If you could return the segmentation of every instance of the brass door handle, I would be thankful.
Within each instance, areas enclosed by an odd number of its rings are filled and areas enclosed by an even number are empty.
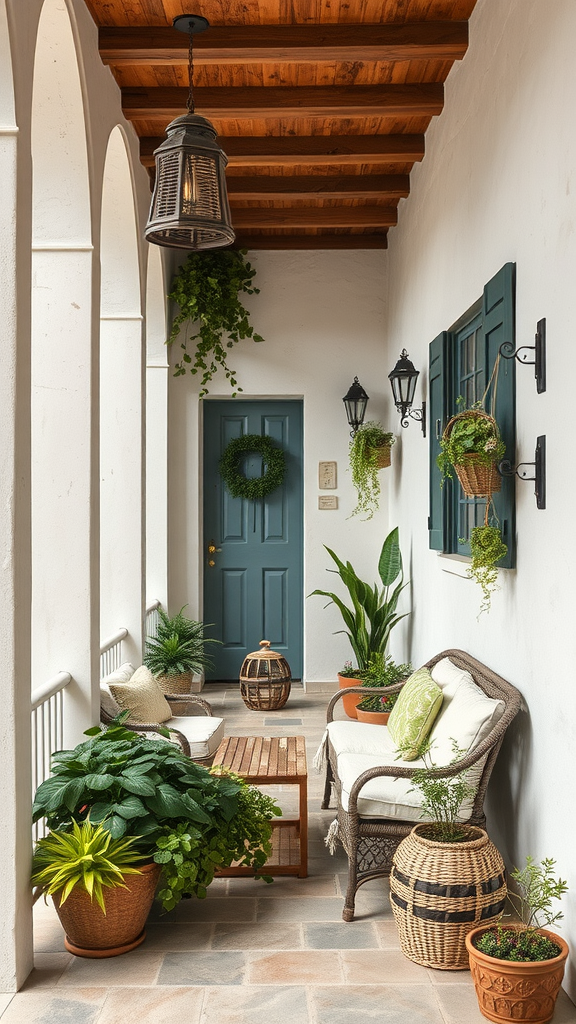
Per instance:
[[[216,553],[221,551],[221,548],[217,548],[213,540],[212,539],[208,545],[207,551],[209,556],[208,561],[209,567],[215,567],[215,562],[212,556]]]

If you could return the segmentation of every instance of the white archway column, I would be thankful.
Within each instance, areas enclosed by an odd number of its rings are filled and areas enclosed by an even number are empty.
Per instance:
[[[33,607],[33,688],[37,687],[59,671],[69,671],[73,678],[65,693],[65,746],[79,742],[87,725],[98,720],[98,700],[90,681],[98,673],[98,564],[92,549],[97,535],[98,513],[97,482],[92,478],[97,450],[97,437],[92,419],[95,402],[91,339],[92,246],[59,244],[33,246],[32,332],[33,336],[32,397],[33,476],[32,491],[33,522],[32,551],[34,570]]]
[[[0,345],[0,437],[0,587],[0,647],[2,711],[0,718],[0,749],[2,753],[2,837],[0,855],[0,992],[13,993],[22,985],[32,967],[32,920],[29,881],[31,841],[30,823],[31,761],[30,719],[30,401],[29,316],[24,313],[25,303],[17,308],[17,280],[25,296],[29,282],[28,260],[18,256],[16,228],[18,130],[15,124],[9,40],[4,3],[0,0],[0,178],[3,196],[0,205]],[[27,256],[29,239],[22,230],[21,241]]]
[[[140,283],[139,246],[132,176],[123,133],[118,127],[111,132],[104,169],[101,229],[100,389],[100,618],[102,639],[114,633],[121,627],[127,628],[129,635],[123,642],[123,657],[139,666],[142,660],[145,601],[145,358]]]
[[[147,603],[157,599],[166,608],[168,604],[168,374],[169,370],[166,343],[166,293],[161,252],[157,246],[150,245],[148,256],[148,279],[146,309],[147,360],[146,377],[146,552]]]

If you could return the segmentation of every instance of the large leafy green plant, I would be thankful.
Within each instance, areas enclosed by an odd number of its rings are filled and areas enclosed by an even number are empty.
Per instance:
[[[135,838],[114,839],[102,824],[95,826],[90,820],[86,820],[80,825],[73,819],[70,829],[65,832],[51,832],[37,843],[33,860],[32,884],[39,886],[48,895],[60,893],[60,905],[65,903],[73,889],[78,886],[86,891],[98,904],[105,915],[104,888],[124,886],[124,876],[140,873],[134,864],[145,859],[144,855],[139,855],[134,851]]]
[[[350,562],[344,563],[330,548],[325,547],[338,568],[327,571],[336,573],[347,588],[351,603],[347,605],[338,594],[316,589],[310,596],[316,595],[330,598],[328,604],[335,604],[342,616],[346,629],[337,631],[347,634],[360,671],[368,668],[375,655],[386,653],[391,631],[408,613],[397,615],[397,606],[402,591],[408,584],[404,582],[398,528],[394,528],[386,538],[379,557],[378,570],[382,587],[377,584],[370,586],[359,578]]]
[[[156,636],[147,638],[144,659],[144,663],[154,675],[176,675],[189,672],[199,673],[212,665],[212,660],[206,652],[206,645],[220,642],[204,636],[204,623],[184,617],[184,607],[172,618],[162,608],[158,609],[159,620]]]
[[[192,252],[175,276],[168,298],[177,303],[180,309],[173,322],[168,344],[173,344],[180,335],[182,325],[187,322],[197,325],[197,331],[189,337],[187,331],[180,343],[183,354],[180,361],[176,362],[174,376],[184,375],[188,368],[193,375],[201,373],[200,399],[208,393],[208,384],[221,366],[235,393],[243,389],[237,385],[236,373],[228,367],[226,351],[241,339],[251,338],[256,342],[264,341],[250,323],[249,315],[240,298],[240,293],[253,294],[260,291],[251,284],[256,271],[245,258],[245,251],[225,250],[212,252]],[[194,356],[188,352],[188,341],[196,344]]]
[[[33,806],[33,821],[44,816],[51,830],[66,832],[73,821],[82,822],[88,817],[95,824],[101,823],[114,839],[134,837],[134,851],[166,866],[165,883],[159,894],[165,909],[172,909],[182,896],[204,896],[216,870],[237,861],[260,873],[270,852],[271,818],[280,813],[273,800],[235,776],[214,774],[189,759],[175,746],[165,741],[144,739],[124,727],[125,711],[106,732],[97,727],[86,731],[90,738],[73,749],[54,753],[52,760],[52,776],[38,787]]]

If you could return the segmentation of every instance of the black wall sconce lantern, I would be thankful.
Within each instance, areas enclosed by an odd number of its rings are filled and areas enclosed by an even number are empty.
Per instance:
[[[409,359],[407,352],[404,348],[394,368],[388,375],[391,385],[396,407],[401,416],[401,426],[406,428],[409,424],[409,417],[421,423],[422,434],[426,438],[426,402],[423,401],[421,409],[412,409],[412,405],[419,372]]]
[[[515,350],[513,344],[505,341],[500,347],[499,352],[506,359],[516,358],[518,362],[524,365],[534,365],[537,393],[540,394],[546,392],[546,317],[538,321],[535,337],[535,344],[531,346],[521,346]],[[534,351],[534,358],[530,359],[525,354],[529,351]]]
[[[539,435],[536,440],[534,462],[522,463],[513,466],[509,460],[503,460],[498,467],[500,475],[508,477],[516,476],[524,482],[532,481],[536,484],[534,491],[537,508],[541,510],[546,509],[546,435]],[[533,467],[534,476],[528,476],[526,467]]]
[[[235,240],[227,194],[225,176],[227,157],[216,142],[216,130],[207,119],[195,113],[193,93],[193,36],[209,27],[208,21],[201,16],[186,14],[174,18],[173,28],[189,34],[189,89],[186,114],[175,119],[166,127],[167,139],[155,150],[156,178],[145,236],[148,241],[158,245],[195,251],[229,246]]]
[[[369,398],[358,380],[357,375],[343,399],[345,406],[348,422],[351,428],[350,434],[353,437],[362,424],[364,420],[366,408]]]

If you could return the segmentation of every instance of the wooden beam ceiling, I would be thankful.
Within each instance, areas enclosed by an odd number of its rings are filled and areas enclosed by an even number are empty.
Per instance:
[[[194,38],[194,65],[251,64],[293,62],[302,64],[340,61],[356,61],[457,60],[464,56],[468,42],[468,23],[447,21],[416,24],[368,25],[258,25],[216,26]],[[188,61],[188,40],[184,34],[171,28],[130,28],[104,27],[99,30],[100,55],[104,63],[116,66],[147,65],[185,66]]]
[[[424,134],[431,120],[443,110],[445,81],[454,61],[463,59],[468,43],[468,20],[477,0],[335,0],[319,8],[309,0],[258,0],[222,7],[221,0],[203,0],[202,12],[212,26],[194,38],[194,97],[197,112],[213,121],[228,162],[228,191],[238,246],[252,248],[386,248],[388,229],[397,223],[398,204],[408,196],[410,168],[424,157]],[[141,159],[153,177],[154,153],[163,140],[166,124],[186,111],[188,37],[170,27],[173,16],[186,12],[185,0],[84,0],[98,25],[100,53],[121,87],[123,111],[139,134]]]

